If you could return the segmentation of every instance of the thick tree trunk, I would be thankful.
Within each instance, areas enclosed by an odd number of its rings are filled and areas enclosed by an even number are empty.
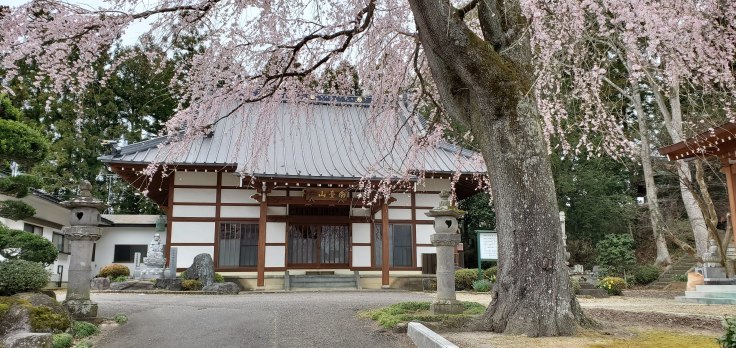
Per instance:
[[[651,149],[649,145],[649,132],[645,114],[642,106],[640,93],[635,87],[632,98],[637,116],[641,141],[640,156],[642,164],[645,181],[647,203],[648,205],[651,224],[654,236],[656,248],[656,255],[655,265],[662,267],[668,266],[671,262],[665,237],[663,231],[664,227],[662,217],[659,207],[657,195],[657,189],[654,178],[651,160]]]
[[[483,24],[484,40],[473,34],[455,14],[446,0],[410,0],[420,38],[444,107],[454,117],[468,126],[478,142],[486,163],[491,183],[499,236],[499,263],[498,280],[492,292],[493,300],[482,320],[485,328],[493,331],[534,336],[571,335],[579,324],[588,323],[574,295],[566,266],[550,162],[534,101],[528,97],[531,78],[531,53],[527,37],[514,38],[498,32],[513,23],[518,26],[508,32],[523,33],[524,21],[519,12],[518,3],[506,2],[503,9],[495,8],[494,2],[482,2],[481,17],[499,22]],[[516,45],[500,56],[498,48],[505,45],[504,38]]]

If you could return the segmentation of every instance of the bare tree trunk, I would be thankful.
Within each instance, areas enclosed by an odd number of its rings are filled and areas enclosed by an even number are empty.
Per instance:
[[[702,257],[707,250],[709,232],[705,221],[704,214],[699,205],[691,190],[692,177],[689,164],[683,160],[677,160],[677,169],[681,196],[693,233],[697,252],[697,256]],[[670,91],[669,100],[669,108],[661,91],[657,86],[655,81],[650,80],[658,107],[663,116],[665,127],[673,143],[681,142],[683,139],[681,106],[679,100],[679,86],[674,84]]]
[[[696,180],[700,191],[697,202],[700,205],[699,210],[704,213],[706,219],[704,220],[711,239],[715,240],[718,247],[722,267],[726,267],[727,260],[726,255],[726,250],[728,242],[725,242],[717,232],[717,226],[718,220],[714,205],[704,178],[704,171],[701,159],[696,159]],[[695,190],[688,190],[692,192]]]
[[[528,37],[524,36],[526,23],[516,2],[479,2],[479,13],[484,39],[471,32],[446,0],[410,0],[420,38],[444,107],[455,118],[469,126],[473,135],[477,139],[486,163],[491,181],[499,236],[499,276],[492,292],[493,300],[482,319],[485,328],[493,331],[532,336],[570,335],[576,331],[578,325],[588,323],[573,293],[566,266],[555,191],[549,158],[534,100],[529,95],[533,71]]]
[[[645,181],[647,202],[649,210],[650,219],[655,241],[657,254],[655,264],[660,267],[667,267],[671,262],[666,241],[663,231],[665,227],[663,224],[662,217],[659,207],[657,195],[657,188],[654,179],[651,158],[651,149],[649,145],[649,132],[645,114],[642,106],[640,94],[637,87],[633,87],[632,99],[637,114],[641,143],[640,154]]]

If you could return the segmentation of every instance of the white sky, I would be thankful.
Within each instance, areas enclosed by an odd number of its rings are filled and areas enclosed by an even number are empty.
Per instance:
[[[127,27],[121,41],[124,46],[130,46],[135,44],[140,36],[150,28],[148,23],[152,20],[150,18],[149,21],[137,21]],[[100,7],[102,1],[86,0],[70,0],[69,3],[73,3],[92,9]],[[29,0],[0,0],[0,5],[3,5],[12,7],[16,7],[24,4],[30,2]]]

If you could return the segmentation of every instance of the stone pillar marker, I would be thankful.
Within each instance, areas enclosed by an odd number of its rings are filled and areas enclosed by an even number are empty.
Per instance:
[[[463,217],[465,212],[454,206],[450,206],[449,199],[450,195],[448,191],[441,191],[440,196],[441,200],[438,207],[432,209],[424,214],[430,217],[434,217],[434,228],[436,233],[431,235],[431,241],[437,250],[437,295],[435,301],[431,304],[430,309],[433,314],[455,314],[463,312],[463,304],[456,300],[455,285],[454,255],[456,247],[461,240],[461,236],[457,233],[459,226],[457,219]]]
[[[97,304],[90,300],[91,263],[93,244],[101,237],[100,218],[100,212],[107,208],[107,204],[91,196],[91,185],[88,181],[84,180],[79,183],[79,196],[61,204],[70,209],[70,226],[63,228],[63,234],[70,239],[71,252],[68,275],[68,285],[66,298],[62,303],[70,312],[75,319],[89,319],[97,317]]]

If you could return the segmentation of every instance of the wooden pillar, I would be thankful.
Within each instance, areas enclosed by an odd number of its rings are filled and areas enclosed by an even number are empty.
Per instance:
[[[736,242],[736,187],[733,186],[736,184],[736,178],[734,172],[736,169],[736,165],[729,164],[727,159],[723,164],[722,172],[726,175],[727,187],[729,202],[730,221],[732,228],[732,232],[734,235],[734,239]],[[724,241],[724,247],[728,247],[728,241]]]
[[[261,192],[260,212],[259,219],[259,236],[258,253],[257,276],[257,287],[261,288],[265,286],[265,261],[266,227],[267,213],[266,190],[266,185],[264,182]]]
[[[384,201],[384,202],[381,208],[382,234],[382,287],[387,289],[390,285],[389,272],[389,233],[388,206],[388,202]]]

